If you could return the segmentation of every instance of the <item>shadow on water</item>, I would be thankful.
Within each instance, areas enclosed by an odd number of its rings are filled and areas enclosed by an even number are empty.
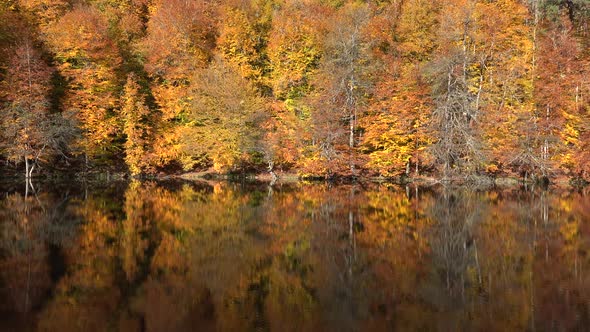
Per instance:
[[[101,183],[39,183],[30,191],[19,185],[2,185],[4,193],[0,199],[0,329],[15,331],[381,331],[402,330],[449,331],[526,331],[583,330],[589,325],[590,199],[587,192],[550,191],[537,188],[496,189],[403,187],[388,185],[279,184],[272,186],[248,183],[133,182]]]

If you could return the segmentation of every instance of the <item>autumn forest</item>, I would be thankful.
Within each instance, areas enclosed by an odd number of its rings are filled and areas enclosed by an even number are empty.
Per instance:
[[[286,173],[311,178],[358,177],[468,179],[511,177],[530,181],[559,179],[590,180],[590,0],[47,0],[0,0],[0,168],[18,176],[43,176],[57,172],[88,172],[109,170],[141,177],[206,171],[221,174]]]

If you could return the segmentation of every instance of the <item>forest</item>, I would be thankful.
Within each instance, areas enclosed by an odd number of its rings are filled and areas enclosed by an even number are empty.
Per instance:
[[[28,178],[60,172],[120,172],[139,177],[207,171],[219,174],[293,174],[305,178],[357,178],[361,177],[463,179],[514,177],[528,181],[562,179],[590,182],[590,0],[83,0],[0,0],[0,168],[5,173]]]

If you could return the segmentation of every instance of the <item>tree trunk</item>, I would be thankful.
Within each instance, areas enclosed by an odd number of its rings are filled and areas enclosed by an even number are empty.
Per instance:
[[[30,166],[28,158],[26,156],[24,157],[25,161],[25,178],[28,179],[30,178],[30,174],[29,170]]]
[[[354,113],[351,112],[349,123],[349,141],[350,155],[350,159],[349,161],[350,165],[351,175],[354,175],[354,135],[355,119]]]
[[[271,183],[270,181],[271,186],[277,181],[278,177],[277,175],[274,171],[274,163],[273,161],[269,161],[268,164],[268,170],[271,176]]]
[[[34,168],[35,170],[36,163],[33,163],[30,167],[28,175],[29,180],[31,177],[32,179],[32,175]]]
[[[354,147],[354,115],[352,114],[350,115],[349,126],[349,147],[352,148]]]

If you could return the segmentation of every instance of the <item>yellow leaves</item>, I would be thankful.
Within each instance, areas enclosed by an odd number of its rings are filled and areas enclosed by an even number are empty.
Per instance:
[[[579,234],[579,223],[576,221],[572,221],[568,222],[563,222],[560,227],[559,230],[566,244],[570,245],[575,244]]]
[[[499,170],[499,168],[497,164],[495,163],[493,163],[486,166],[486,173],[493,174],[497,173]]]
[[[414,1],[404,2],[401,9],[402,13],[400,21],[396,32],[402,40],[400,47],[404,55],[409,61],[413,61],[426,59],[435,48],[436,44],[435,38],[436,36],[437,4],[430,1],[419,0],[421,1]]]
[[[276,95],[280,98],[299,97],[308,89],[310,75],[317,67],[321,53],[320,45],[321,39],[320,33],[316,27],[318,22],[310,19],[307,8],[293,8],[289,6],[276,14],[269,38],[268,53],[272,70],[273,86]]]
[[[574,126],[572,123],[566,123],[565,127],[562,132],[563,137],[564,135],[564,140],[566,144],[571,144],[575,146],[577,146],[579,141],[579,131]]]
[[[152,161],[149,153],[153,139],[152,129],[154,125],[150,117],[151,113],[149,108],[145,104],[145,96],[139,92],[139,86],[134,75],[129,75],[122,99],[123,107],[121,111],[124,123],[124,132],[127,137],[125,144],[126,155],[125,160],[133,176],[147,171]]]
[[[187,123],[181,131],[186,134],[181,136],[184,168],[189,169],[198,165],[206,165],[208,160],[212,162],[216,170],[230,171],[242,166],[244,162],[249,162],[249,158],[255,149],[260,132],[259,125],[265,117],[265,108],[264,101],[254,90],[250,82],[241,76],[235,65],[217,58],[208,68],[198,71],[195,76],[190,91],[193,97],[187,117]]]
[[[231,63],[235,63],[239,69],[240,73],[243,77],[257,80],[261,78],[262,73],[260,69],[254,66],[260,56],[257,51],[257,41],[256,32],[253,28],[252,24],[244,11],[237,9],[227,9],[224,19],[224,24],[218,39],[218,45],[221,52],[226,60]]]

